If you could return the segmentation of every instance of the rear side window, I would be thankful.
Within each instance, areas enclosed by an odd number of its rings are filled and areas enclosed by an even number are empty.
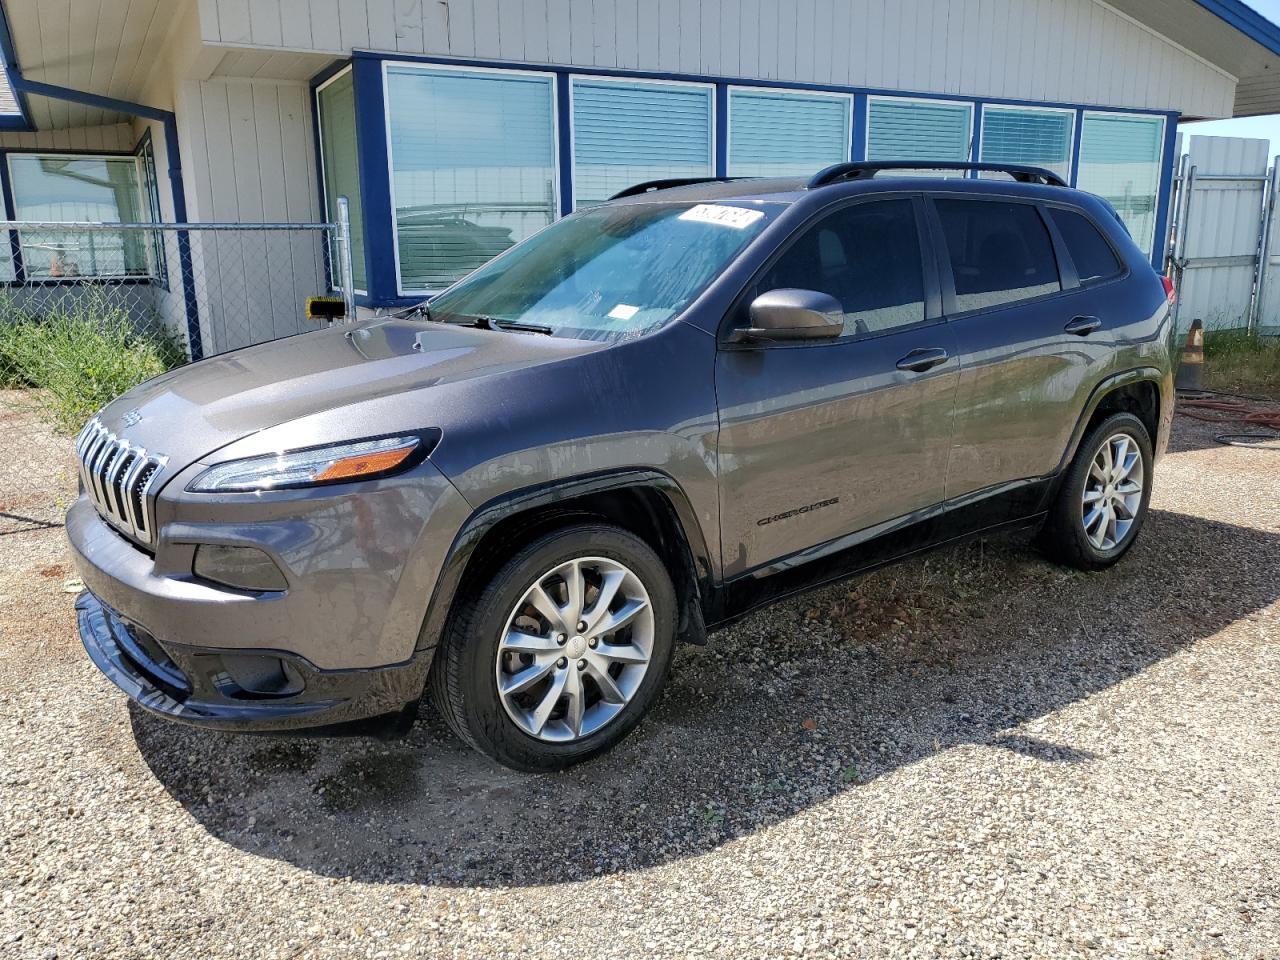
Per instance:
[[[924,297],[920,246],[913,202],[903,199],[856,204],[835,212],[803,232],[757,284],[756,295],[777,289],[794,288],[813,290],[828,294],[841,303],[845,315],[844,336],[869,334],[924,321]]]
[[[942,224],[954,281],[957,311],[962,312],[993,307],[1058,291],[1061,286],[1049,233],[1037,209],[1029,204],[999,201],[940,199],[934,201]]]
[[[1121,272],[1121,265],[1110,245],[1091,222],[1080,214],[1057,208],[1050,208],[1050,214],[1065,244],[1068,253],[1075,266],[1078,278],[1082,284],[1115,276]]]

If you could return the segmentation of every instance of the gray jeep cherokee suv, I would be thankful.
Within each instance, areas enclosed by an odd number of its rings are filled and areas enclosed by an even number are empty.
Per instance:
[[[833,166],[810,179],[647,183],[557,222],[406,315],[338,327],[209,359],[142,384],[102,410],[78,439],[82,491],[66,522],[86,591],[77,602],[82,641],[96,665],[144,709],[184,722],[227,730],[282,730],[394,715],[407,722],[426,691],[459,737],[504,764],[527,771],[560,768],[606,750],[632,729],[659,695],[677,641],[704,642],[706,632],[766,603],[969,534],[1038,524],[1042,547],[1057,560],[1091,570],[1116,562],[1138,536],[1173,410],[1169,293],[1109,206],[1036,168],[1002,167],[1013,179],[904,177],[889,163]]]

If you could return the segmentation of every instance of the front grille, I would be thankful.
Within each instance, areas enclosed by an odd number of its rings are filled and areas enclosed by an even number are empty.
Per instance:
[[[142,543],[150,544],[154,541],[152,491],[161,474],[167,458],[153,454],[118,437],[106,429],[95,417],[86,426],[78,438],[76,448],[82,483],[101,516],[111,524]]]

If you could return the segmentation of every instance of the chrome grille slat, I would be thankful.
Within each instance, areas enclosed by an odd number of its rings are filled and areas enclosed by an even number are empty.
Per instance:
[[[168,458],[153,454],[118,437],[106,429],[95,417],[87,424],[77,441],[76,448],[83,487],[103,519],[140,542],[150,544],[153,539],[153,525],[150,518],[154,507],[152,495]]]

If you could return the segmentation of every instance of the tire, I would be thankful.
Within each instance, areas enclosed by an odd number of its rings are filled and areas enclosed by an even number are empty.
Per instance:
[[[488,582],[454,610],[436,655],[429,686],[435,705],[453,731],[469,745],[509,768],[529,772],[558,771],[609,750],[632,730],[656,700],[668,674],[677,626],[677,602],[671,579],[662,561],[642,539],[614,526],[593,522],[575,524],[543,535],[519,551]],[[611,602],[601,609],[599,601],[606,584],[615,584]],[[568,591],[573,574],[581,585],[578,603]],[[514,688],[531,681],[530,687],[503,696],[498,684]],[[565,615],[577,610],[580,623],[565,622]],[[611,632],[606,629],[624,619],[626,624]]]
[[[1039,545],[1045,554],[1057,562],[1083,570],[1099,570],[1113,565],[1132,547],[1146,518],[1152,485],[1153,456],[1151,439],[1142,421],[1129,413],[1118,413],[1108,417],[1089,431],[1066,472],[1039,539]],[[1095,469],[1095,458],[1117,451],[1117,444],[1126,441],[1131,445],[1124,458],[1128,462],[1128,452],[1136,452],[1141,474],[1136,480],[1140,493],[1132,493],[1136,472],[1132,470],[1118,482],[1104,480],[1105,462]],[[1109,521],[1105,508],[1100,519],[1088,509],[1085,502],[1086,486],[1097,504],[1110,505],[1116,523]]]

